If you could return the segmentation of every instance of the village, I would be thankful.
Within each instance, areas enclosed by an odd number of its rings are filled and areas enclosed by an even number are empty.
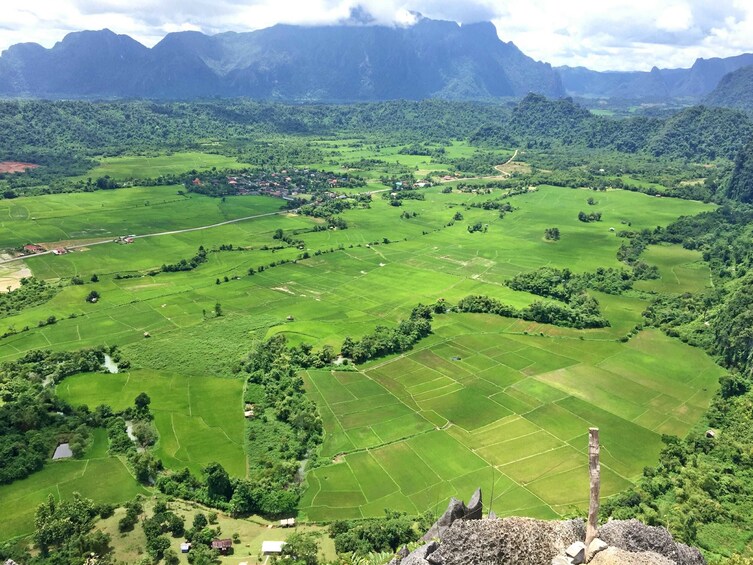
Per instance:
[[[297,169],[275,172],[254,172],[246,171],[235,174],[227,174],[216,171],[210,171],[189,177],[184,183],[188,191],[215,196],[244,195],[266,195],[291,200],[302,194],[308,194],[346,188],[357,188],[365,185],[365,181],[361,178],[310,169]]]

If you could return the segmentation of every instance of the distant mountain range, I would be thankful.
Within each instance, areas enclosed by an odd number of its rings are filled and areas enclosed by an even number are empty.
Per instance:
[[[429,98],[472,99],[519,97],[533,91],[556,97],[565,94],[558,74],[547,64],[537,62],[522,53],[514,44],[500,41],[491,22],[460,26],[453,22],[422,19],[411,27],[361,26],[330,26],[308,27],[282,25],[247,33],[227,33],[211,36],[196,32],[171,33],[150,50],[127,36],[115,34],[108,30],[71,33],[49,50],[35,44],[15,44],[0,56],[0,95],[44,97],[140,97],[174,99],[219,96],[308,101],[358,101]]]
[[[684,98],[699,99],[709,94],[719,83],[724,76],[743,67],[753,65],[753,54],[743,54],[738,56],[725,58],[697,59],[690,69],[659,69],[655,67],[649,72],[599,72],[580,67],[557,67],[565,89],[571,96],[636,99],[661,100],[671,98]]]
[[[653,100],[681,97],[699,100],[713,91],[723,76],[753,63],[753,53],[725,59],[700,59],[689,69],[654,69],[649,72],[597,72],[582,68],[561,67],[557,69],[524,55],[512,42],[500,41],[493,23],[460,24],[421,18],[414,25],[405,27],[350,25],[316,26],[309,27],[282,25],[247,33],[226,33],[210,36],[197,32],[171,33],[151,49],[128,37],[106,30],[71,33],[49,50],[35,43],[15,44],[0,55],[0,97],[71,98],[128,98],[183,99],[244,96],[259,99],[290,101],[327,101],[338,102],[438,98],[476,100],[524,97],[529,91],[551,97],[574,96]]]

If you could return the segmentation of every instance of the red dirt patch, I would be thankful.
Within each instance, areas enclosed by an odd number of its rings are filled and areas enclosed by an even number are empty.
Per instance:
[[[25,163],[13,161],[5,161],[0,163],[0,173],[22,173],[29,169],[39,168],[39,165],[30,163]]]

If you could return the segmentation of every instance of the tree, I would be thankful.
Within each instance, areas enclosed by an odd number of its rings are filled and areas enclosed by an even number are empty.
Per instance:
[[[139,412],[143,412],[147,410],[151,402],[150,397],[144,392],[142,392],[135,398],[134,403]]]
[[[214,312],[216,317],[220,317],[223,315],[221,303],[217,302],[214,307]]]
[[[280,556],[274,559],[273,563],[289,565],[319,565],[318,553],[319,549],[317,539],[318,535],[314,533],[295,533],[288,537],[287,541],[283,547]]]
[[[97,274],[96,273],[92,274],[90,281],[94,283],[99,282],[99,278]]]
[[[163,558],[166,565],[179,565],[180,561],[179,557],[173,549],[169,548],[163,551]]]
[[[49,495],[47,501],[39,506],[36,511],[35,518],[36,531],[34,536],[36,544],[45,555],[50,548],[62,546],[75,537],[81,536],[88,533],[92,528],[94,519],[97,513],[94,503],[90,500],[82,497],[79,493],[73,493],[72,499],[57,502],[53,496]]]
[[[133,424],[132,431],[133,434],[136,438],[141,447],[147,447],[153,445],[156,441],[157,438],[156,433],[150,423],[142,421],[138,421]]]
[[[208,520],[205,514],[199,512],[194,516],[192,524],[193,529],[198,530],[205,528],[208,524]]]
[[[232,497],[233,491],[229,476],[225,469],[218,463],[214,462],[206,466],[204,470],[209,497],[213,499],[220,499],[226,502]]]
[[[551,227],[553,228],[546,228],[545,231],[545,239],[547,240],[556,241],[560,239],[560,233],[559,228],[555,227]]]
[[[88,294],[85,299],[86,302],[93,303],[98,301],[100,297],[101,296],[99,292],[95,290],[91,290]]]
[[[134,473],[138,481],[144,484],[151,484],[159,473],[163,468],[162,462],[149,451],[143,451],[132,454],[128,459],[133,467]]]
[[[193,565],[214,565],[220,563],[219,556],[217,550],[212,549],[206,545],[199,544],[197,545],[193,545],[187,557],[190,564]]]

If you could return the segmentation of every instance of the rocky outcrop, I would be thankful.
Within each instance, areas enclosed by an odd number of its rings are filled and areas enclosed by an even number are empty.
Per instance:
[[[502,519],[468,520],[456,520],[445,532],[435,551],[425,552],[426,545],[412,553],[405,559],[399,562],[399,565],[444,565],[499,564],[515,563],[516,565],[541,564],[549,565],[554,557],[565,550],[572,543],[583,539],[585,535],[585,527],[582,520],[562,521],[543,521],[525,518],[506,518]],[[413,560],[417,553],[422,555],[421,560]]]
[[[705,565],[705,560],[697,549],[675,542],[670,534],[665,528],[648,526],[637,520],[633,519],[625,521],[610,521],[599,528],[599,538],[606,542],[609,546],[614,546],[630,552],[649,552],[660,555],[675,563],[680,563],[684,565]]]
[[[655,553],[649,552],[631,552],[615,547],[610,547],[598,554],[589,562],[589,565],[674,565],[675,562]]]
[[[422,538],[423,541],[430,541],[436,539],[441,539],[450,526],[457,520],[476,520],[481,518],[483,509],[482,504],[482,497],[481,490],[477,489],[470,498],[468,506],[466,506],[464,502],[452,497],[447,509]]]
[[[599,543],[592,543],[584,552],[585,526],[583,520],[549,521],[513,517],[475,520],[456,519],[445,529],[441,539],[425,545],[405,556],[398,555],[389,565],[576,565],[580,563],[599,565],[705,565],[705,561],[699,551],[674,541],[665,528],[649,527],[635,520],[608,522],[599,531]]]

